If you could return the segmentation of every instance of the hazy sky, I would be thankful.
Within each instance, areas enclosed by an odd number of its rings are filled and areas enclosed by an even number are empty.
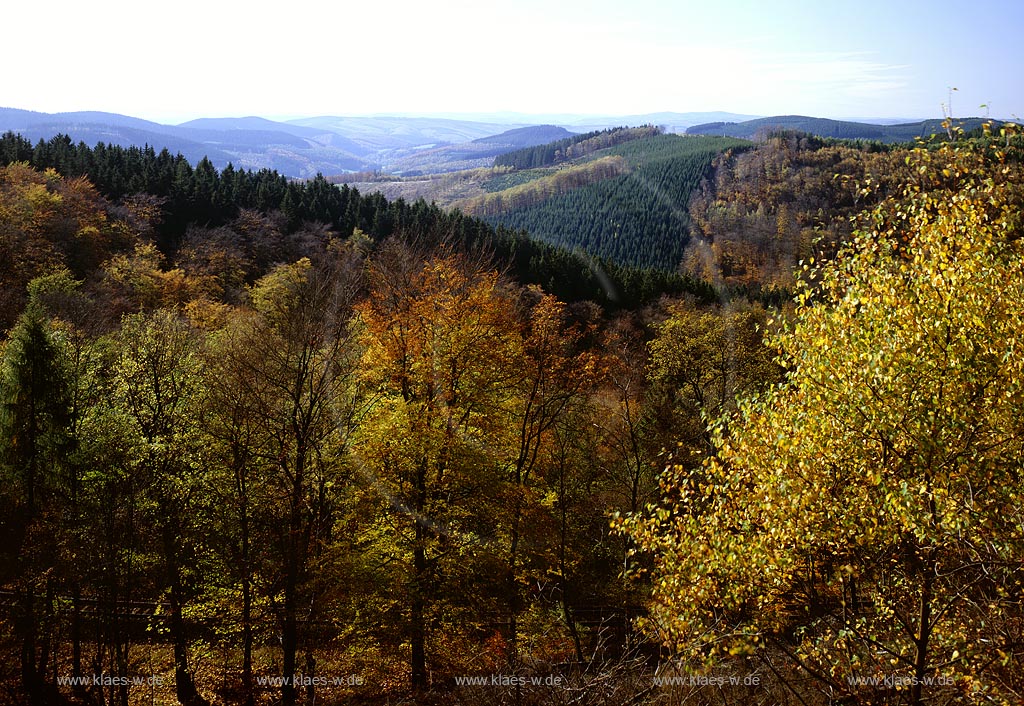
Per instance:
[[[171,123],[202,116],[262,115],[270,117],[448,112],[594,113],[620,115],[645,112],[723,110],[764,115],[794,113],[833,117],[938,117],[952,92],[953,115],[984,115],[987,102],[993,117],[1024,117],[1024,1],[971,2],[943,0],[586,0],[375,0],[357,3],[346,0],[231,1],[49,0],[42,3],[15,2],[5,6],[0,106],[48,111],[105,110]]]

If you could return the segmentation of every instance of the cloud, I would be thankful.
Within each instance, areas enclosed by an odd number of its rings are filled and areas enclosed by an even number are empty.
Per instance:
[[[782,55],[775,59],[767,59],[762,67],[763,77],[793,81],[805,86],[838,86],[851,90],[861,85],[883,83],[903,88],[908,80],[907,72],[911,67],[904,65],[890,65],[869,60],[866,54],[842,53],[828,54],[816,53]]]
[[[760,65],[755,64],[752,69],[756,82],[784,96],[787,104],[809,104],[817,107],[817,112],[830,112],[837,107],[863,105],[866,98],[877,105],[884,105],[912,86],[911,66],[905,65],[887,64],[871,60],[870,55],[854,53],[820,53],[794,53],[765,58]],[[778,103],[777,98],[770,103]]]

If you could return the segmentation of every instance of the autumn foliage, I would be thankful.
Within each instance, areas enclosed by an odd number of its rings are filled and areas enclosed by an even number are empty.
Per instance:
[[[1019,702],[1024,538],[1021,529],[1024,363],[1020,355],[1024,268],[1019,215],[1022,199],[1020,162],[998,144],[958,143],[907,154],[908,175],[897,191],[860,219],[856,235],[832,262],[803,264],[795,317],[779,324],[771,342],[787,372],[783,384],[749,399],[714,425],[714,455],[702,464],[671,467],[661,480],[672,501],[624,524],[642,547],[657,556],[649,629],[673,650],[695,665],[726,662],[764,670],[796,699],[899,703]],[[886,692],[864,678],[900,685]]]
[[[11,703],[284,703],[709,703],[1016,703],[1021,701],[1024,404],[1021,158],[1010,132],[887,153],[782,140],[721,158],[693,216],[711,253],[697,298],[666,298],[625,314],[600,305],[628,299],[597,266],[573,280],[524,239],[487,240],[484,224],[425,205],[389,204],[314,180],[304,185],[181,163],[165,194],[98,192],[89,181],[14,163],[0,170],[1,314],[6,335],[0,354],[0,688]],[[758,683],[714,690],[656,680],[666,675],[748,675]],[[120,681],[68,683],[93,674],[161,677],[160,689]],[[518,686],[475,691],[458,679],[513,676]],[[560,688],[534,688],[518,679],[557,677]],[[661,280],[633,271],[638,289]],[[747,300],[762,285],[779,296]],[[771,306],[790,287],[794,299]]]

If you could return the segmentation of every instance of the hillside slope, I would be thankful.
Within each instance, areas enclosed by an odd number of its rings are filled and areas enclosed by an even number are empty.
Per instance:
[[[725,150],[744,149],[751,143],[731,138],[664,135],[655,127],[603,130],[509,153],[496,160],[521,165],[543,165],[526,168],[499,166],[438,174],[402,177],[368,173],[334,178],[366,193],[378,192],[390,199],[422,199],[484,218],[491,224],[521,230],[546,242],[617,262],[625,266],[673,271],[678,267],[689,239],[688,205],[692,193],[708,173],[713,158]]]
[[[816,137],[775,136],[742,153],[723,154],[715,158],[710,177],[702,184],[690,202],[689,212],[692,220],[692,237],[684,258],[684,271],[723,287],[756,296],[758,292],[772,291],[785,292],[793,286],[793,272],[799,261],[833,256],[837,247],[848,239],[854,227],[850,219],[866,207],[866,197],[859,189],[869,178],[881,194],[905,172],[906,151],[898,148],[889,151],[858,148],[855,144],[833,143]]]
[[[591,158],[618,156],[624,158],[630,172],[557,194],[539,203],[485,216],[489,223],[527,231],[533,236],[562,247],[574,248],[630,266],[672,270],[678,266],[689,239],[688,205],[692,194],[707,174],[715,156],[726,150],[748,147],[749,143],[731,138],[658,135],[633,141],[594,153]]]

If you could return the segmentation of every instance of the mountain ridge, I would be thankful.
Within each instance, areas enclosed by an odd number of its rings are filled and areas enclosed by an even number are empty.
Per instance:
[[[781,115],[740,122],[714,122],[697,125],[687,128],[686,135],[713,135],[734,137],[742,139],[754,139],[769,132],[781,130],[792,130],[807,133],[826,138],[864,140],[870,140],[889,143],[910,142],[917,138],[926,138],[934,134],[941,134],[945,132],[942,119],[929,119],[906,123],[884,124],[836,120],[799,115]],[[968,131],[978,127],[988,119],[973,117],[953,119],[953,123]],[[991,122],[1005,122],[995,119]]]
[[[888,118],[872,123],[797,116],[760,117],[722,111],[687,112],[659,112],[614,116],[567,114],[534,115],[510,112],[467,114],[340,116],[325,115],[276,121],[258,116],[198,118],[174,125],[105,111],[75,111],[51,113],[0,106],[0,132],[13,131],[37,142],[61,134],[93,146],[99,142],[123,146],[145,146],[180,153],[194,163],[207,156],[218,169],[230,163],[246,169],[271,169],[291,178],[309,178],[316,175],[382,171],[407,175],[438,173],[480,167],[500,152],[541,144],[563,136],[628,125],[658,125],[668,132],[715,134],[751,139],[764,126],[805,131],[824,136],[887,141],[908,141],[940,130],[940,120],[893,124]]]

